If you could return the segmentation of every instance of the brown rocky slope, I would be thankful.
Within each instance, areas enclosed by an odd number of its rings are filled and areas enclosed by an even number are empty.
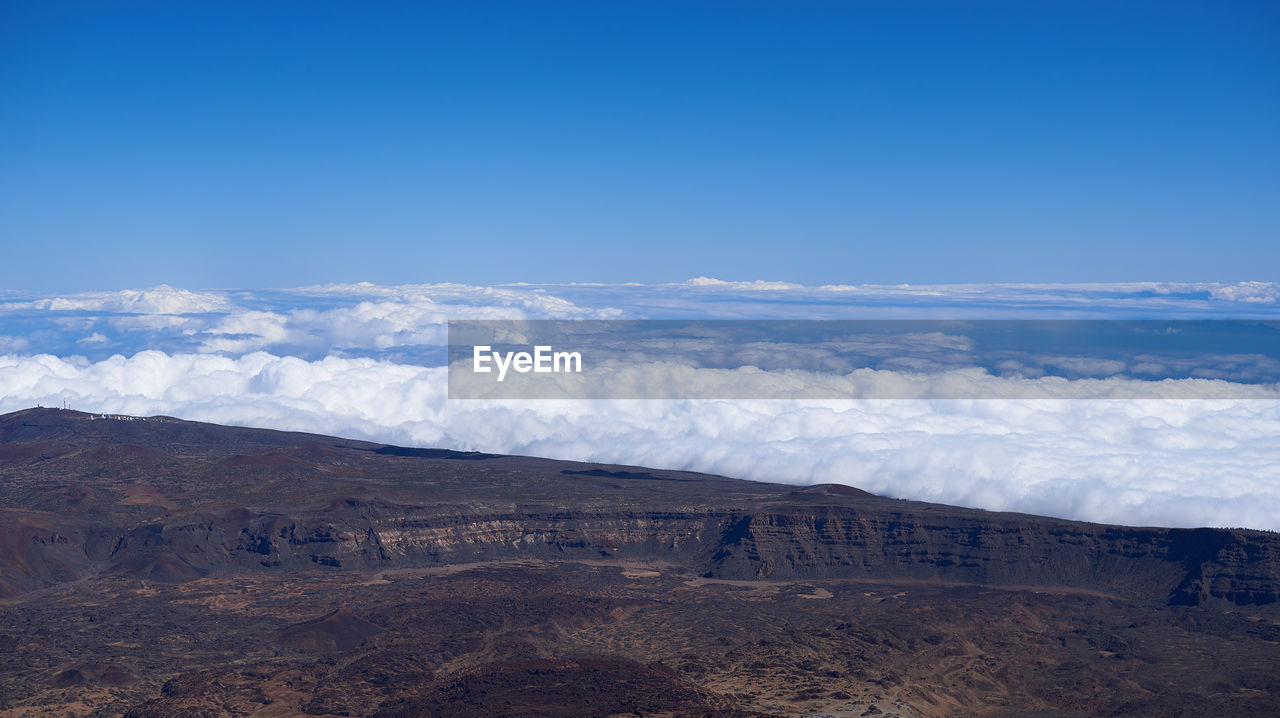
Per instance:
[[[0,595],[5,599],[0,661],[28,667],[12,673],[7,708],[15,716],[56,704],[74,714],[235,714],[411,714],[452,699],[457,714],[563,712],[574,685],[617,684],[590,700],[617,713],[733,714],[879,710],[929,715],[1035,709],[1073,715],[1187,705],[1249,713],[1271,709],[1280,637],[1280,535],[1260,531],[1109,526],[881,498],[845,486],[796,487],[680,472],[383,445],[322,436],[202,424],[167,418],[106,417],[39,408],[0,417]],[[1201,671],[1228,665],[1178,700],[1159,687],[1161,671]],[[132,636],[169,643],[181,669],[159,666]],[[1046,655],[1061,675],[1043,686],[1018,672]],[[1005,628],[982,637],[943,605],[966,605],[973,621]],[[1234,636],[1232,647],[1190,646],[1201,633]],[[921,595],[906,624],[883,609]],[[140,628],[135,611],[146,605],[162,627]],[[870,622],[854,636],[837,628],[856,615]],[[1087,700],[1062,687],[1074,681],[1097,695]],[[980,661],[998,635],[1004,657]],[[1016,595],[1022,622],[1002,623]],[[532,686],[524,706],[513,680]],[[808,628],[779,635],[780,623]]]

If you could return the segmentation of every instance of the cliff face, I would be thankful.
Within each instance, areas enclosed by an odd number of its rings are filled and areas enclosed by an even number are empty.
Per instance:
[[[1006,586],[1072,587],[1174,605],[1264,605],[1280,601],[1280,534],[1203,528],[1191,530],[1107,526],[884,499],[842,486],[804,489],[690,474],[450,452],[400,449],[314,436],[165,421],[116,422],[51,410],[0,417],[0,486],[8,506],[0,515],[6,529],[0,548],[0,592],[9,596],[105,571],[160,582],[240,572],[345,571],[512,559],[660,558],[720,579],[896,578]]]
[[[723,517],[705,513],[638,512],[476,513],[459,506],[432,510],[344,499],[328,510],[290,515],[254,512],[244,509],[149,522],[124,532],[107,551],[91,558],[122,566],[151,555],[174,557],[201,573],[267,569],[294,570],[315,566],[362,570],[510,559],[577,559],[609,557],[654,557],[700,563],[719,535]]]
[[[164,576],[154,561],[175,558],[199,575],[247,570],[297,570],[315,567],[362,570],[495,560],[536,559],[657,558],[685,565],[703,575],[723,579],[896,578],[1006,586],[1056,586],[1091,589],[1130,598],[1180,605],[1222,604],[1257,605],[1280,601],[1280,540],[1274,535],[1238,531],[1118,528],[979,513],[944,518],[900,508],[830,506],[771,508],[749,513],[681,512],[564,512],[548,514],[478,514],[461,511],[431,512],[390,505],[372,506],[343,501],[343,508],[298,517],[241,510],[137,527],[123,534],[101,558],[115,569],[142,576]]]
[[[159,554],[177,557],[202,572],[264,568],[297,569],[312,565],[361,570],[507,559],[599,558],[603,556],[644,557],[696,560],[705,552],[703,542],[718,536],[718,519],[709,515],[694,516],[666,513],[467,514],[459,510],[437,513],[383,505],[372,511],[359,509],[294,516],[252,513],[242,509],[217,516],[202,516],[173,523],[153,523],[133,529],[121,537],[105,558],[116,563],[138,555]]]
[[[1172,604],[1194,605],[1216,600],[1233,604],[1265,604],[1280,601],[1280,535],[1211,529],[1161,529],[1114,527],[968,511],[944,518],[929,512],[826,506],[809,511],[766,512],[729,519],[708,569],[713,576],[738,579],[843,577],[927,579],[991,585],[1058,586],[1088,588],[1133,598],[1162,599]]]

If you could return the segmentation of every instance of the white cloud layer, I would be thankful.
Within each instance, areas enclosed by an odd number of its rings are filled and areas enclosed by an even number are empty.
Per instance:
[[[745,478],[800,483],[837,481],[892,496],[1122,524],[1243,526],[1280,530],[1280,402],[1274,400],[924,401],[735,401],[463,402],[446,400],[446,370],[363,358],[328,357],[313,361],[255,351],[239,357],[147,351],[93,362],[45,355],[0,357],[0,411],[65,402],[80,410],[141,415],[160,413],[198,420],[335,434],[395,443],[696,470]]]
[[[9,311],[29,309],[53,311],[82,311],[145,314],[192,314],[225,311],[232,306],[223,292],[197,292],[160,285],[150,289],[76,293],[68,296],[47,297],[23,301],[0,303],[0,311]]]
[[[472,286],[457,284],[402,285],[340,284],[267,291],[194,291],[169,287],[44,297],[7,293],[0,303],[0,411],[68,402],[77,409],[141,415],[164,413],[191,419],[327,433],[402,444],[492,451],[697,470],[768,481],[848,483],[887,495],[1116,523],[1280,527],[1280,401],[1274,400],[1017,400],[1017,382],[1035,382],[1054,366],[1109,375],[1116,366],[1078,366],[1080,357],[1020,357],[993,366],[1000,378],[960,370],[929,381],[984,382],[986,401],[447,401],[442,355],[448,319],[853,318],[1041,318],[1280,319],[1280,285],[1267,282],[1191,283],[802,286],[785,282],[699,278],[662,285],[598,284]],[[1141,355],[1126,360],[1135,377],[1184,370],[1207,379],[1271,381],[1277,370],[1266,356],[1205,356],[1217,373],[1177,366],[1177,358]],[[926,365],[946,365],[965,337],[923,336],[912,361],[884,364],[862,377],[881,387],[912,386],[908,373]],[[1106,379],[1092,386],[1055,379],[1054,395],[1125,396],[1123,382]],[[743,344],[736,351],[766,370],[779,347]],[[737,382],[734,372],[702,370],[691,382]],[[1212,396],[1220,385],[1206,379],[1182,396]],[[1244,390],[1274,396],[1274,383]],[[877,347],[859,346],[858,351],[881,355]],[[672,378],[635,376],[637,383]]]

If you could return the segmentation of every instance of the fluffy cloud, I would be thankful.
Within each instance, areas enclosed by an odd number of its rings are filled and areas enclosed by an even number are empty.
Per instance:
[[[785,282],[759,280],[747,281],[729,281],[703,276],[699,276],[686,281],[685,285],[691,287],[753,291],[782,291],[804,289],[803,285]]]
[[[334,352],[378,355],[398,348],[443,344],[448,319],[606,319],[624,316],[622,311],[608,306],[585,307],[537,288],[480,287],[454,284],[412,285],[385,287],[368,284],[344,284],[265,292],[199,293],[162,286],[153,289],[112,292],[88,292],[60,297],[33,298],[0,303],[0,333],[39,335],[42,341],[20,345],[16,341],[0,344],[0,351],[29,351],[65,354],[71,351],[91,352],[94,359],[153,348],[171,352],[194,351],[236,355],[265,350],[317,358]]]
[[[10,310],[86,311],[120,313],[177,315],[226,311],[232,304],[223,293],[211,292],[197,292],[160,285],[150,289],[79,293],[68,296],[50,297],[0,304],[0,311]]]
[[[1223,300],[1262,304],[1275,304],[1280,297],[1280,286],[1273,283],[1255,282],[1241,282],[1234,285],[1218,285],[1208,288],[1212,298]]]
[[[332,350],[371,350],[375,352],[401,347],[445,344],[449,319],[607,318],[615,315],[607,310],[587,310],[553,297],[534,297],[539,301],[510,302],[500,299],[492,304],[459,304],[441,303],[430,297],[416,297],[405,300],[362,301],[354,305],[324,310],[300,308],[281,313],[265,311],[243,311],[235,313],[190,332],[201,339],[201,351],[239,354],[265,349],[284,349],[322,356]]]
[[[43,355],[0,357],[0,411],[67,401],[76,409],[141,415],[161,413],[199,420],[329,433],[388,442],[688,469],[763,480],[847,483],[886,495],[1106,522],[1186,526],[1220,525],[1280,528],[1280,401],[1139,400],[841,401],[677,401],[515,402],[446,400],[446,370],[361,358],[328,357],[313,361],[256,352],[237,357],[149,351],[92,362]]]

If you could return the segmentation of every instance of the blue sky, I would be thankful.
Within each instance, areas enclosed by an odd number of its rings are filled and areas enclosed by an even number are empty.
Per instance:
[[[330,282],[681,281],[698,275],[807,283],[1205,281],[1280,280],[1280,9],[1268,2],[517,3],[83,2],[9,0],[0,6],[0,249],[0,289],[52,292],[171,284],[186,287],[272,287]]]

